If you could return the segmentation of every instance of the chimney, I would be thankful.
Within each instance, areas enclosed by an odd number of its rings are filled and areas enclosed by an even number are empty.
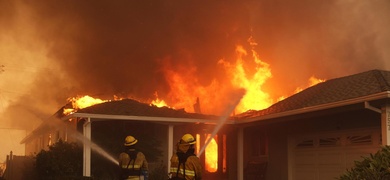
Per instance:
[[[197,97],[196,102],[193,106],[194,108],[194,112],[200,114],[201,114],[200,104],[199,99],[199,97]]]

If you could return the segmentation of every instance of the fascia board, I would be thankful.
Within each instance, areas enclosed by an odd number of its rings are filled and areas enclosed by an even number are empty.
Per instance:
[[[183,118],[165,117],[161,117],[141,116],[137,116],[117,115],[97,114],[85,113],[77,113],[77,112],[70,115],[61,118],[61,120],[67,120],[73,118],[91,118],[91,121],[104,121],[108,119],[124,120],[143,121],[158,122],[179,123],[197,123],[214,124],[218,123],[218,120],[204,119]],[[232,124],[235,122],[229,121],[228,124]]]

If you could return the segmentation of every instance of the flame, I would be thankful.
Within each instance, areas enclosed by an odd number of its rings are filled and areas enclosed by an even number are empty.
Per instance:
[[[254,42],[253,38],[249,38],[248,41],[252,48],[249,54],[242,45],[237,45],[235,61],[229,62],[224,59],[219,60],[217,66],[221,68],[227,75],[222,79],[211,79],[209,84],[202,84],[197,77],[197,68],[194,66],[179,67],[174,70],[173,65],[169,64],[169,59],[164,60],[163,71],[171,90],[164,98],[165,102],[171,106],[177,108],[183,108],[188,112],[194,112],[194,104],[199,97],[200,108],[204,114],[221,114],[225,109],[226,104],[230,104],[233,99],[232,97],[238,89],[243,89],[246,93],[237,106],[234,113],[241,113],[250,109],[255,110],[263,109],[269,107],[273,102],[273,101],[269,94],[262,90],[262,86],[268,79],[272,77],[271,71],[268,64],[260,60],[258,53],[253,48],[258,44]]]
[[[171,91],[165,96],[164,101],[171,107],[178,109],[184,109],[188,112],[194,112],[194,104],[198,96],[203,106],[204,105],[207,106],[206,111],[202,111],[202,113],[209,114],[220,111],[218,106],[212,107],[212,104],[220,101],[224,91],[222,85],[221,87],[218,81],[212,80],[211,84],[205,86],[200,83],[195,74],[197,74],[197,70],[194,66],[188,67],[180,67],[179,66],[177,70],[173,70],[171,65],[167,59],[163,65],[163,69],[166,80],[170,87]]]
[[[151,102],[150,104],[154,105],[158,107],[165,107],[163,106],[167,107],[168,107],[168,106],[164,100],[160,99],[159,98],[157,92],[155,92],[156,99]]]
[[[313,86],[322,82],[323,82],[327,81],[324,79],[320,79],[313,76],[312,75],[309,79],[308,86],[304,88],[300,87],[298,87],[295,91],[295,93],[298,93],[307,88]]]
[[[258,110],[263,109],[269,107],[273,103],[272,99],[268,93],[264,92],[261,88],[268,79],[272,77],[271,71],[268,64],[260,60],[258,53],[252,48],[251,52],[252,57],[255,64],[255,73],[251,76],[248,75],[248,71],[244,68],[245,62],[243,59],[247,54],[247,52],[241,45],[236,47],[237,58],[236,63],[233,65],[220,59],[219,63],[223,64],[229,73],[231,77],[231,82],[235,87],[245,89],[246,93],[237,106],[235,111],[239,113],[244,112],[251,109],[254,110]],[[257,45],[251,37],[248,41],[253,46]]]
[[[233,90],[238,89],[244,89],[246,93],[237,106],[234,113],[241,113],[250,110],[259,110],[267,108],[275,102],[283,100],[290,95],[285,95],[278,98],[272,99],[271,95],[263,90],[263,86],[272,76],[270,65],[259,58],[259,54],[253,49],[257,44],[251,36],[248,40],[248,42],[252,48],[249,53],[242,45],[236,45],[236,58],[234,62],[230,62],[224,59],[218,60],[218,65],[222,66],[226,74],[225,81],[214,79],[207,85],[202,85],[197,78],[197,68],[194,66],[184,67],[174,70],[169,63],[164,64],[163,71],[171,90],[163,99],[158,97],[150,103],[159,106],[167,106],[167,104],[177,108],[183,108],[187,111],[194,112],[194,103],[200,101],[200,108],[204,114],[219,114],[223,111],[223,107],[229,104],[229,99],[233,99],[232,94]],[[293,94],[300,92],[304,89],[325,81],[314,76],[310,76],[308,85],[304,87],[297,87]],[[169,62],[168,60],[162,62]]]
[[[215,139],[218,137],[216,135],[215,138],[212,139],[208,145],[205,150],[205,170],[209,172],[216,172],[218,168],[218,145]],[[207,142],[210,137],[210,134],[208,134],[205,142]]]
[[[73,113],[79,109],[82,109],[93,105],[98,104],[109,101],[107,100],[103,100],[96,98],[91,97],[91,96],[86,95],[82,97],[76,97],[68,98],[68,102],[71,102],[72,104],[72,108],[64,108],[63,113],[65,115]]]
[[[327,80],[323,79],[319,79],[313,76],[311,76],[309,80],[310,84],[309,85],[310,87],[322,82],[325,82]]]
[[[322,82],[323,82],[327,81],[324,79],[320,79],[313,76],[311,76],[308,81],[309,81],[307,86],[305,88],[299,87],[295,89],[294,94],[298,93],[309,87],[313,86]],[[285,99],[286,97],[287,96],[282,96],[278,98],[277,101],[280,101]]]
[[[202,110],[201,113],[206,114],[220,114],[224,112],[227,104],[231,104],[235,91],[239,89],[244,89],[245,93],[240,102],[235,108],[233,114],[237,114],[251,110],[259,110],[267,108],[274,103],[285,99],[289,95],[285,95],[278,98],[263,90],[264,85],[272,76],[270,65],[259,58],[259,54],[254,50],[257,44],[251,36],[247,41],[251,48],[249,52],[241,45],[237,45],[235,50],[236,54],[235,60],[231,62],[221,58],[216,65],[221,67],[224,73],[224,78],[220,79],[211,79],[208,84],[202,84],[198,78],[197,66],[190,65],[183,67],[176,67],[170,63],[170,58],[164,59],[162,70],[171,90],[162,98],[157,96],[157,90],[155,93],[156,98],[149,103],[160,107],[167,106],[184,109],[188,112],[196,112]],[[309,83],[305,88],[310,87],[325,81],[314,76],[309,78]],[[303,90],[303,87],[299,87],[292,93],[297,93]]]

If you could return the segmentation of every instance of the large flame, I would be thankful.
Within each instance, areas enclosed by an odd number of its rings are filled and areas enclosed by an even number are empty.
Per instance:
[[[223,64],[229,73],[231,77],[231,81],[235,87],[245,89],[246,93],[243,98],[237,106],[235,111],[238,113],[244,112],[251,109],[254,110],[258,110],[266,108],[270,106],[273,102],[268,93],[264,92],[262,89],[263,84],[272,76],[271,71],[268,64],[260,60],[259,56],[254,49],[251,50],[252,54],[251,54],[256,67],[254,67],[255,72],[251,77],[248,73],[248,70],[244,69],[245,62],[242,57],[247,56],[247,51],[241,46],[237,46],[236,51],[237,55],[237,59],[235,64],[231,64],[222,60],[219,61],[219,63]],[[250,38],[249,41],[252,46],[258,45]]]
[[[230,104],[232,100],[232,94],[239,89],[243,89],[246,93],[236,108],[234,113],[241,113],[250,109],[254,110],[258,110],[266,108],[271,105],[273,101],[269,94],[262,90],[262,86],[268,79],[272,77],[271,71],[268,64],[260,60],[258,53],[253,49],[257,44],[250,37],[248,41],[252,47],[252,48],[249,54],[241,45],[237,45],[235,61],[232,63],[224,59],[220,60],[217,65],[222,68],[226,74],[226,76],[223,80],[211,79],[209,84],[204,85],[200,83],[197,77],[197,69],[195,66],[183,67],[173,70],[172,66],[169,62],[169,60],[166,60],[163,68],[167,82],[169,83],[171,91],[169,93],[164,99],[170,107],[183,108],[188,112],[194,112],[194,105],[199,97],[201,113],[208,114],[221,114],[225,108],[225,104]],[[153,101],[162,101],[160,98]]]
[[[259,110],[264,109],[276,102],[285,99],[288,95],[282,96],[278,98],[272,99],[271,92],[265,92],[263,86],[272,76],[270,65],[259,58],[259,54],[253,49],[257,44],[252,38],[248,38],[248,42],[252,48],[249,53],[242,45],[236,45],[236,60],[232,63],[223,59],[219,60],[218,65],[221,65],[226,73],[227,82],[215,79],[211,80],[208,85],[202,85],[197,78],[197,69],[195,66],[187,67],[174,71],[169,63],[164,64],[164,70],[166,79],[170,86],[171,90],[164,100],[158,97],[151,102],[159,107],[169,105],[170,107],[183,108],[188,112],[195,112],[195,102],[199,110],[201,109],[203,114],[219,114],[223,111],[224,105],[229,104],[229,100],[235,99],[231,97],[233,89],[244,89],[246,93],[235,109],[235,113],[241,113],[250,110]],[[304,87],[297,87],[293,94],[297,93],[309,87],[325,81],[324,79],[320,79],[313,76],[309,78],[309,84]]]

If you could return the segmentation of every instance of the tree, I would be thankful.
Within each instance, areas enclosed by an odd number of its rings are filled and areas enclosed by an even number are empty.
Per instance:
[[[82,160],[83,154],[82,147],[75,143],[70,143],[64,142],[61,140],[48,148],[50,149],[46,151],[44,150],[37,154],[36,159],[36,173],[39,179],[81,179],[82,175]]]
[[[368,157],[362,157],[365,158],[361,161],[355,161],[355,164],[353,168],[349,169],[347,169],[345,173],[338,178],[340,180],[357,180],[355,179],[364,180],[386,180],[390,179],[390,146],[383,146],[379,151],[374,154],[370,154],[370,156]]]

